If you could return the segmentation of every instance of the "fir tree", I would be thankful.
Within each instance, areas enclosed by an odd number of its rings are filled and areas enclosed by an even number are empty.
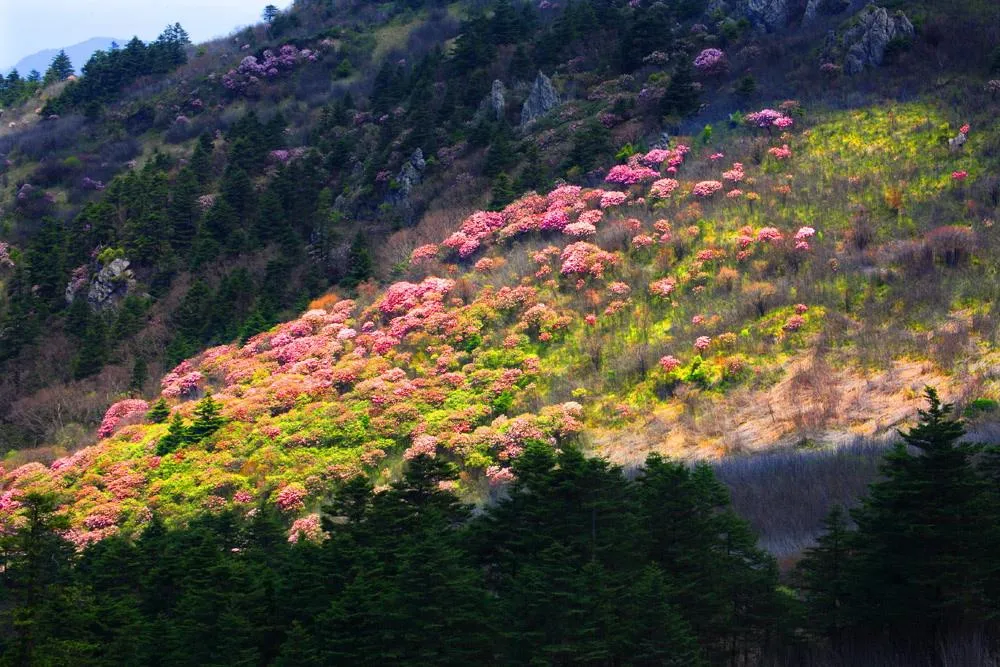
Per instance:
[[[162,397],[155,402],[147,413],[146,418],[151,423],[157,424],[165,422],[170,415],[170,409],[165,399]]]
[[[690,65],[682,64],[675,71],[661,101],[661,113],[668,116],[686,117],[697,111],[699,107],[699,93],[694,81]]]
[[[156,454],[159,456],[164,456],[174,451],[188,439],[187,430],[180,413],[174,413],[169,425],[168,432],[157,442]]]
[[[836,504],[824,520],[823,533],[817,540],[817,545],[807,550],[803,559],[798,565],[810,621],[816,632],[837,644],[842,632],[850,623],[848,598],[851,588],[849,561],[851,556],[851,534],[848,528],[846,511]]]
[[[43,83],[47,85],[64,80],[74,73],[74,69],[70,59],[64,50],[60,50],[53,59],[43,78]]]
[[[202,442],[225,424],[225,420],[220,413],[221,405],[209,395],[199,401],[194,411],[195,419],[188,428],[186,433],[188,442],[195,443]]]

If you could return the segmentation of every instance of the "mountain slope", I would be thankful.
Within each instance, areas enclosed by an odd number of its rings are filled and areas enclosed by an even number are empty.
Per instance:
[[[107,50],[115,43],[123,45],[127,40],[104,37],[95,37],[79,43],[61,48],[45,49],[22,58],[9,69],[16,69],[23,76],[27,76],[33,69],[44,74],[54,57],[62,50],[67,54],[77,72],[91,56],[95,52],[99,50]]]

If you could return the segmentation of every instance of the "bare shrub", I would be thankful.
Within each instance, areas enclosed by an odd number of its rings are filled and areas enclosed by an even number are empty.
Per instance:
[[[968,260],[971,256],[976,246],[977,238],[975,232],[969,227],[957,225],[949,225],[936,228],[927,233],[925,238],[935,257],[949,267],[954,267]]]

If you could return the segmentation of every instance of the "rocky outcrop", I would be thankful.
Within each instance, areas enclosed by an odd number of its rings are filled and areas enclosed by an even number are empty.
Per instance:
[[[528,96],[522,108],[521,119],[521,126],[528,125],[558,106],[560,102],[558,95],[550,79],[539,71]]]
[[[843,40],[846,50],[844,62],[844,71],[848,74],[858,74],[866,68],[881,65],[888,45],[894,40],[911,38],[914,34],[914,27],[907,17],[900,11],[891,17],[885,8],[869,5],[857,17],[857,24],[845,33]]]
[[[504,116],[506,105],[505,95],[506,91],[503,83],[499,80],[494,80],[492,85],[491,92],[483,99],[477,112],[477,116],[480,118],[488,117],[496,121],[500,121]]]
[[[747,17],[756,28],[769,32],[780,31],[786,27],[789,17],[789,0],[746,0],[745,12]]]
[[[814,23],[824,17],[839,14],[847,10],[851,4],[851,0],[808,0],[803,17],[803,25],[809,25]]]
[[[136,282],[133,273],[129,268],[130,264],[129,260],[122,258],[117,258],[101,269],[92,280],[87,295],[87,301],[94,310],[105,310],[113,307],[136,287]]]
[[[386,202],[394,206],[407,224],[411,223],[413,218],[413,209],[410,199],[410,194],[414,187],[422,181],[422,171],[426,168],[426,162],[421,149],[417,148],[408,160],[404,163],[395,179],[393,188],[386,198]]]

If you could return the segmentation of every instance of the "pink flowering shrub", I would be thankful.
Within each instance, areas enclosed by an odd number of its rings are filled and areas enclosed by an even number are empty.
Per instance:
[[[656,199],[664,199],[669,198],[674,191],[678,188],[679,184],[677,180],[670,178],[656,180],[652,185],[649,192],[649,197]]]
[[[270,50],[264,50],[261,60],[254,56],[245,56],[237,68],[229,70],[222,78],[223,85],[228,89],[235,92],[242,92],[264,79],[276,77],[280,74],[291,70],[303,60],[311,62],[318,60],[318,54],[310,49],[299,50],[294,45],[286,44],[279,49],[277,54]]]
[[[149,410],[149,406],[147,402],[140,399],[126,399],[113,404],[106,412],[100,425],[97,433],[99,438],[107,438],[113,433],[121,421],[135,415],[144,415]]]
[[[783,238],[782,233],[777,229],[773,227],[764,227],[759,230],[757,234],[757,241],[771,243],[780,242]]]
[[[329,536],[322,529],[320,516],[316,513],[313,513],[294,521],[288,533],[288,542],[294,544],[302,540],[315,543],[321,542]]]
[[[649,283],[649,290],[653,295],[665,298],[670,296],[676,288],[676,281],[672,276]]]
[[[665,356],[661,357],[658,363],[663,370],[669,373],[674,371],[682,365],[680,360],[670,354]]]
[[[692,191],[693,194],[698,197],[707,198],[712,196],[724,188],[722,182],[711,180],[697,182]]]
[[[610,170],[605,179],[606,182],[630,186],[644,181],[656,179],[659,175],[658,171],[642,166],[616,165]]]
[[[486,469],[485,474],[490,486],[495,487],[504,485],[511,482],[516,478],[509,467],[503,467],[496,465],[492,465]]]
[[[706,74],[718,74],[724,72],[728,67],[728,62],[724,52],[715,48],[708,48],[701,51],[696,57],[693,62],[694,67],[700,72]]]
[[[564,234],[574,237],[588,237],[596,235],[596,227],[590,223],[578,221],[565,226],[562,230]]]
[[[773,147],[768,150],[769,154],[776,159],[780,160],[784,160],[789,158],[792,156],[792,152],[786,143],[782,147]]]
[[[433,457],[435,456],[438,443],[438,438],[425,434],[414,438],[411,446],[405,450],[403,456],[405,460],[410,460],[418,456],[423,455]]]
[[[600,207],[604,209],[621,205],[628,199],[628,194],[624,192],[614,191],[607,191],[602,194],[600,200]]]
[[[655,241],[651,236],[644,234],[633,236],[632,241],[632,246],[636,248],[645,248],[654,245]]]
[[[968,172],[964,170],[960,170],[956,171],[953,171],[951,176],[954,181],[964,181],[968,176]]]
[[[565,210],[557,209],[546,212],[543,216],[539,226],[542,231],[562,231],[569,223],[569,217]]]
[[[304,500],[308,495],[307,491],[301,484],[293,483],[286,486],[279,491],[276,497],[276,505],[283,511],[289,512],[294,511],[298,511],[305,508]]]
[[[736,183],[744,180],[745,176],[744,168],[742,163],[734,163],[731,170],[726,171],[722,173],[723,180]]]
[[[617,264],[619,259],[617,255],[602,250],[598,247],[586,242],[578,242],[567,245],[560,255],[561,265],[560,272],[563,275],[581,274],[601,278],[604,270]]]
[[[790,317],[782,327],[783,330],[787,332],[793,332],[797,331],[805,324],[805,320],[803,316],[797,314]]]
[[[772,109],[762,109],[762,110],[748,114],[744,118],[744,122],[748,125],[760,128],[769,129],[772,127],[777,127],[781,129],[786,129],[792,126],[794,122],[791,118],[776,110]]]
[[[703,352],[709,348],[711,344],[711,338],[707,336],[701,336],[696,339],[694,346],[699,353]]]

